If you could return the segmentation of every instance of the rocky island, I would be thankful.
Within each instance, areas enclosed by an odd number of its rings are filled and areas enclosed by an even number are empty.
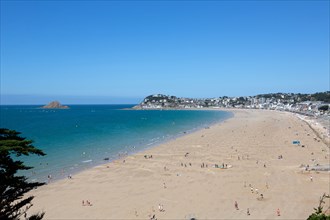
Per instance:
[[[48,104],[40,108],[49,109],[69,109],[69,107],[64,105],[62,105],[57,101],[53,101]]]

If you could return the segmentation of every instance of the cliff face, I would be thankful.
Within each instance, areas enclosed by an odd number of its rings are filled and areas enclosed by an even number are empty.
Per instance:
[[[50,109],[69,109],[69,107],[67,106],[62,105],[57,101],[53,101],[51,102],[47,105],[46,105],[41,108]]]

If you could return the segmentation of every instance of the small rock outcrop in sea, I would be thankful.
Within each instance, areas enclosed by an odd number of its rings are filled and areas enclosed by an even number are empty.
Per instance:
[[[50,109],[69,109],[69,107],[67,106],[62,105],[57,101],[53,101],[51,102],[47,105],[46,105],[41,108]]]

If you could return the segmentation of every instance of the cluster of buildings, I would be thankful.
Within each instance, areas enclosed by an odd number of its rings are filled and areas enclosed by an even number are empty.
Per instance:
[[[159,94],[151,95],[147,97],[137,106],[134,108],[145,109],[178,109],[201,108],[235,108],[258,109],[264,109],[286,111],[290,111],[312,116],[323,115],[330,115],[330,102],[326,102],[318,100],[313,95],[309,95],[288,93],[278,93],[274,94],[269,94],[253,96],[239,97],[229,97],[225,96],[216,98],[179,98],[175,96],[171,96]],[[317,93],[323,95],[318,97],[323,97],[320,99],[329,100],[330,92],[323,93]]]

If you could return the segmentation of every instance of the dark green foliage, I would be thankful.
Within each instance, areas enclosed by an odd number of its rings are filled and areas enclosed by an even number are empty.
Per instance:
[[[324,105],[322,106],[321,106],[317,109],[321,111],[325,111],[329,110],[329,106],[328,105]]]
[[[310,215],[307,220],[330,220],[330,216],[328,215],[322,214],[324,213],[320,214],[316,214],[314,213]]]
[[[314,100],[315,98],[315,101],[322,101],[328,103],[330,103],[330,91],[326,91],[328,92],[322,92],[316,93],[311,95]]]
[[[316,211],[310,215],[307,220],[330,220],[330,215],[327,215],[323,213],[323,204],[325,203],[324,200],[326,198],[330,198],[330,196],[325,194],[325,192],[320,198],[318,207],[313,209]]]
[[[13,130],[0,128],[0,219],[18,219],[26,215],[26,211],[32,206],[31,202],[34,197],[30,196],[23,199],[24,194],[37,187],[45,184],[46,183],[32,182],[34,183],[27,182],[27,178],[24,176],[16,176],[17,170],[27,170],[33,168],[24,165],[22,161],[14,161],[11,156],[13,155],[17,156],[34,154],[42,156],[45,155],[42,151],[36,148],[32,145],[32,141],[19,136],[20,133]],[[26,217],[28,219],[40,219],[43,217],[44,213]]]
[[[327,92],[320,92],[312,94],[303,94],[299,93],[295,94],[291,93],[279,93],[261,94],[256,96],[256,98],[272,98],[284,100],[289,99],[293,99],[296,104],[296,102],[313,101],[321,101],[326,103],[330,103],[330,91],[325,91]]]

